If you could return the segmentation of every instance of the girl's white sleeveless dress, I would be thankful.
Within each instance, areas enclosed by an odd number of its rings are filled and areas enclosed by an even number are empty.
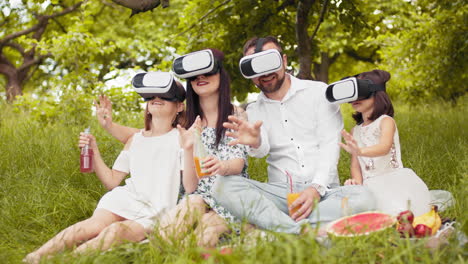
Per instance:
[[[182,167],[182,152],[179,143],[178,136],[178,132],[175,128],[164,135],[153,137],[146,137],[140,132],[134,134],[131,144],[128,150],[123,150],[114,163],[113,169],[124,172],[130,173],[130,177],[125,180],[125,185],[117,187],[105,194],[99,202],[97,208],[102,208],[110,211],[129,220],[132,220],[140,224],[147,230],[153,227],[157,216],[163,211],[173,208],[176,204],[178,199],[181,176],[180,172]]]
[[[367,157],[359,156],[358,158],[363,178],[363,185],[367,186],[375,195],[377,203],[377,207],[379,210],[392,215],[397,215],[399,212],[407,210],[408,199],[410,202],[410,210],[417,216],[428,212],[430,208],[430,196],[429,191],[425,183],[409,168],[404,168],[401,159],[400,145],[398,131],[396,128],[394,135],[393,144],[388,154],[377,157]],[[369,125],[363,126],[362,124],[354,127],[353,136],[357,142],[359,147],[367,147],[375,145],[379,143],[381,132],[380,123],[385,118],[391,118],[390,116],[382,115]]]

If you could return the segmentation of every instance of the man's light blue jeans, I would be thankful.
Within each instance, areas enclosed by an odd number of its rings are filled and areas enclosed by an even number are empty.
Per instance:
[[[375,200],[372,194],[366,187],[359,185],[340,186],[329,190],[321,199],[307,219],[298,222],[294,221],[288,214],[288,207],[286,198],[287,194],[287,183],[264,183],[248,179],[238,176],[223,176],[217,178],[213,190],[213,194],[218,203],[240,219],[244,219],[260,228],[278,232],[293,233],[300,234],[301,226],[304,222],[308,222],[314,227],[318,225],[323,226],[330,222],[343,216],[342,202],[343,198],[348,197],[348,206],[351,214],[367,211],[375,210]]]

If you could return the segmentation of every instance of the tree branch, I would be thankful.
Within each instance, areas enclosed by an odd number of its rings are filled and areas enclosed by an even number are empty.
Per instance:
[[[67,31],[63,25],[57,20],[58,19],[54,17],[54,18],[51,19],[60,27],[60,28],[66,35]]]
[[[41,26],[44,26],[44,23],[47,24],[47,20],[51,18],[53,18],[67,14],[74,11],[85,2],[88,0],[84,0],[84,1],[78,3],[65,9],[60,12],[50,15],[46,15],[40,16],[38,17],[39,23],[38,23],[27,29],[13,33],[4,37],[0,42],[0,46],[4,45],[4,43],[5,43],[20,36],[30,34],[28,33],[34,32],[39,30]],[[42,35],[42,33],[38,36]]]
[[[5,43],[4,46],[8,46],[13,48],[17,50],[22,56],[23,54],[24,56],[25,52],[24,48],[20,45],[16,43],[8,42],[10,43]]]
[[[173,37],[174,38],[178,37],[184,34],[194,28],[197,24],[201,22],[205,19],[211,14],[218,9],[223,6],[230,2],[231,2],[231,0],[227,0],[210,10],[204,15],[196,22],[194,23],[187,29]]]
[[[152,10],[158,6],[159,6],[161,1],[159,0],[111,0],[115,3],[119,5],[123,6],[132,10],[132,16],[139,13],[148,11]]]
[[[60,12],[50,15],[44,16],[48,18],[53,18],[65,15],[74,11],[79,8],[82,4],[88,1],[89,0],[86,0],[79,2],[72,6],[66,8]]]
[[[329,0],[324,0],[322,4],[322,8],[321,10],[319,19],[317,24],[312,34],[309,39],[309,41],[313,41],[318,31],[321,24],[324,20],[324,15],[325,17],[326,10],[328,6]]]
[[[289,6],[296,4],[294,0],[288,0],[286,1],[285,1],[280,5],[276,8],[276,13],[278,13],[280,12]],[[270,14],[266,13],[263,17],[258,23],[260,25],[261,25],[265,24],[270,17],[271,17]]]
[[[371,58],[376,54],[376,50],[373,52],[371,56],[363,56],[359,55],[356,51],[352,50],[349,50],[345,52],[346,54],[347,55],[357,60],[371,63],[375,63],[375,60]]]
[[[18,71],[21,71],[30,67],[36,64],[38,64],[45,58],[51,55],[49,54],[45,55],[42,55],[32,60],[30,60],[22,64],[18,69]]]

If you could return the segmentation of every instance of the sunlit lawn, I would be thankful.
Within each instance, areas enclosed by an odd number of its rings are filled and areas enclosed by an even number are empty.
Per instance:
[[[91,215],[100,197],[106,192],[94,174],[80,174],[79,169],[79,151],[77,147],[77,134],[88,125],[76,126],[60,120],[45,125],[20,112],[13,112],[11,108],[0,104],[0,207],[2,215],[0,219],[0,262],[5,263],[19,263],[28,252],[36,248],[64,228]],[[426,182],[430,189],[444,189],[452,192],[457,202],[452,208],[442,213],[444,217],[456,218],[459,230],[467,232],[468,148],[468,102],[465,98],[456,107],[443,103],[412,106],[396,102],[396,118],[401,140],[403,161],[406,167],[410,167]],[[330,243],[324,246],[316,242],[313,233],[302,236],[274,234],[271,241],[248,238],[242,236],[229,238],[223,243],[230,243],[234,248],[232,255],[223,255],[213,252],[214,256],[207,263],[413,263],[466,263],[468,250],[459,246],[457,240],[452,239],[449,246],[433,251],[424,247],[424,240],[402,240],[393,229],[378,234],[359,238],[339,239],[331,238]],[[187,246],[177,242],[171,244],[153,237],[148,244],[127,244],[105,253],[91,253],[80,257],[72,256],[68,251],[48,260],[52,263],[195,263],[204,261],[200,254],[202,249],[196,247],[192,240]],[[97,135],[100,148],[108,166],[112,164],[122,146],[103,132],[93,119],[92,130]],[[266,176],[265,161],[251,159],[249,172],[252,178],[264,180]],[[339,170],[342,183],[349,174],[349,156],[342,151]],[[350,117],[350,108],[346,105],[342,108],[345,119],[345,126],[348,130],[354,125]],[[120,117],[119,123],[138,125],[139,114],[134,117]]]

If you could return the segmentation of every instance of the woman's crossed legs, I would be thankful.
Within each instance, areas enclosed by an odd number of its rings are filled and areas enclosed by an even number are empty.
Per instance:
[[[79,253],[87,249],[97,249],[106,250],[112,246],[127,241],[138,241],[143,240],[146,235],[144,227],[134,221],[128,220],[105,209],[97,209],[91,217],[75,224],[63,230],[35,251],[27,255],[23,261],[30,263],[38,263],[42,257],[83,243],[79,247],[74,250]]]

